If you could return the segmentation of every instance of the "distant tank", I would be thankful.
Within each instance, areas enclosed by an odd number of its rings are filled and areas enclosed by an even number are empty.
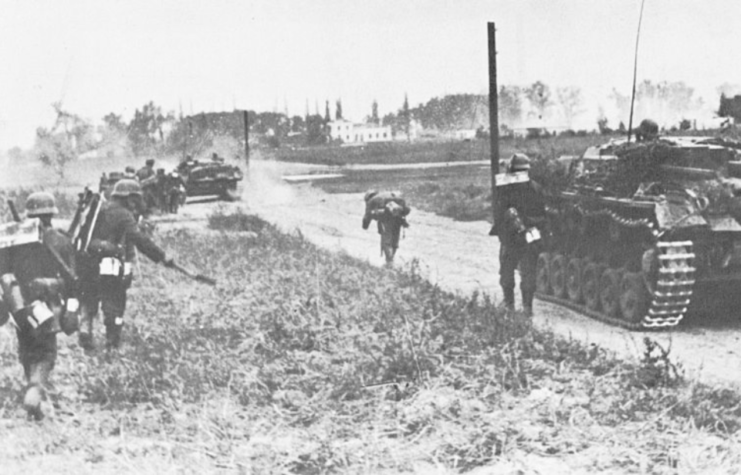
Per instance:
[[[217,195],[223,200],[232,201],[239,199],[238,183],[243,179],[243,174],[239,167],[227,164],[223,159],[212,158],[208,160],[188,160],[181,162],[177,169],[182,177],[185,184],[186,193],[187,197]]]
[[[687,314],[700,314],[711,305],[727,303],[741,293],[741,147],[737,142],[711,137],[661,137],[646,134],[649,140],[630,143],[622,139],[590,148],[580,157],[561,157],[556,174],[551,168],[547,181],[548,238],[545,252],[538,257],[537,294],[539,298],[561,304],[598,319],[632,329],[675,327]]]

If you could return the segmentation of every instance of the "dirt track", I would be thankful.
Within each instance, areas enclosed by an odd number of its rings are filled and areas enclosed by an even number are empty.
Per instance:
[[[308,184],[290,185],[280,180],[283,174],[298,174],[322,168],[318,167],[253,160],[243,201],[225,206],[245,208],[275,223],[285,231],[298,230],[311,241],[332,251],[343,252],[378,265],[382,265],[378,236],[373,228],[366,231],[361,229],[363,202],[361,194],[326,194]],[[647,336],[671,348],[671,359],[683,366],[688,376],[707,382],[741,386],[741,318],[734,318],[731,323],[704,325],[685,325],[670,332],[631,332],[600,323],[551,304],[536,301],[535,324],[563,336],[599,345],[625,358],[638,357],[644,348],[643,338]],[[409,219],[411,225],[400,245],[397,265],[405,265],[417,258],[425,276],[446,289],[468,295],[475,290],[491,294],[499,301],[498,272],[498,241],[488,236],[488,225],[483,222],[463,223],[414,209]],[[178,220],[201,219],[214,207],[214,203],[192,203],[184,208]]]

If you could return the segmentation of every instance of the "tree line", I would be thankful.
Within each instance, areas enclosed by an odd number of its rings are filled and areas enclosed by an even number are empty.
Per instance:
[[[52,104],[57,117],[51,127],[38,127],[34,153],[40,160],[63,176],[65,164],[86,152],[110,145],[116,145],[128,155],[139,157],[160,154],[186,154],[197,155],[212,145],[219,136],[243,142],[244,136],[243,114],[239,111],[202,113],[185,116],[163,111],[162,107],[151,101],[136,109],[130,120],[125,121],[121,115],[112,112],[102,117],[102,124],[97,126],[75,114],[62,108],[61,104]],[[448,94],[411,107],[407,94],[399,108],[380,117],[378,101],[373,100],[364,121],[370,124],[390,126],[393,134],[409,134],[412,124],[426,130],[447,131],[465,129],[489,129],[489,103],[487,94]],[[584,95],[579,87],[551,87],[540,80],[526,86],[504,85],[498,89],[499,124],[504,133],[533,122],[557,123],[570,130],[576,118],[584,114]],[[284,143],[302,146],[324,144],[329,141],[328,126],[329,121],[344,119],[342,102],[339,98],[334,104],[334,115],[331,114],[330,101],[325,101],[324,114],[287,115],[283,113],[248,111],[250,133],[269,146],[279,146]],[[663,124],[670,117],[680,117],[702,107],[702,100],[694,96],[694,89],[682,82],[654,82],[647,80],[637,84],[635,117],[651,117]],[[608,99],[621,116],[627,118],[630,106],[630,96],[613,89]],[[594,122],[602,133],[612,131],[601,106]],[[724,97],[729,87],[724,84],[720,112],[741,110],[741,101],[737,106]],[[616,128],[625,129],[624,123]]]

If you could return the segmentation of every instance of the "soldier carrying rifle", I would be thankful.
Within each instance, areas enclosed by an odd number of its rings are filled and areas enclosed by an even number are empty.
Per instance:
[[[127,297],[126,293],[132,282],[132,264],[136,249],[156,263],[162,262],[166,267],[176,267],[173,259],[167,257],[165,251],[139,230],[134,213],[141,207],[142,193],[140,184],[136,180],[124,179],[116,183],[111,194],[111,201],[102,204],[96,221],[93,225],[86,251],[78,256],[81,282],[81,302],[82,318],[79,340],[81,346],[88,351],[94,348],[93,335],[93,321],[101,306],[104,316],[104,323],[106,330],[106,346],[110,349],[117,349],[120,345]]]
[[[542,247],[541,233],[545,231],[544,227],[546,219],[545,206],[540,186],[529,179],[530,160],[526,155],[518,153],[511,158],[506,175],[502,177],[510,182],[497,182],[497,200],[494,210],[494,225],[489,235],[498,235],[500,242],[499,262],[500,266],[500,284],[503,290],[505,307],[509,310],[514,310],[515,278],[515,271],[519,265],[521,280],[520,285],[522,297],[523,312],[528,318],[533,316],[533,301],[536,288],[536,268],[538,256]]]

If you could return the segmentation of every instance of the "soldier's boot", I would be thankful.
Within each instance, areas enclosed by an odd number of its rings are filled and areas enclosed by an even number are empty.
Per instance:
[[[80,314],[80,326],[78,334],[78,341],[80,346],[86,351],[91,351],[95,349],[93,334],[93,321],[94,315],[84,306],[82,306]]]
[[[120,348],[121,341],[121,337],[122,329],[123,325],[119,325],[113,324],[106,325],[106,350],[116,350]]]
[[[515,310],[514,287],[503,287],[503,305],[504,309],[508,312],[512,312]]]
[[[524,291],[523,289],[522,293],[523,307],[523,312],[526,318],[532,318],[534,314],[533,309],[534,291]]]
[[[47,388],[52,367],[51,362],[43,361],[38,363],[31,365],[28,379],[29,384],[25,392],[23,400],[23,406],[27,413],[29,418],[38,421],[42,420],[44,416],[41,404],[47,398]]]

